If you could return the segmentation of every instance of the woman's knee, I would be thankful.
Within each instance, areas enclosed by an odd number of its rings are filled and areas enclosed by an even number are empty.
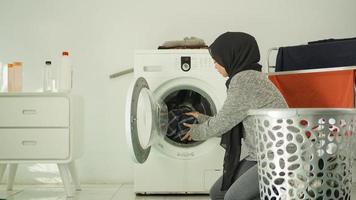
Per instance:
[[[216,193],[213,187],[211,189],[210,187],[209,196],[211,200],[216,200]]]
[[[260,200],[259,195],[260,194],[252,195],[253,196],[249,195],[241,194],[230,192],[228,191],[225,195],[224,200]]]
[[[221,191],[220,188],[215,187],[211,187],[210,192],[209,190],[209,195],[211,200],[223,200],[224,198],[224,194],[225,196],[224,192]]]
[[[225,195],[224,200],[236,200],[236,197],[230,193],[228,191]]]
[[[221,191],[222,179],[222,177],[220,177],[212,186],[209,192],[209,195],[212,200],[223,200],[224,198],[225,193],[226,193],[225,191]]]
[[[260,200],[259,196],[251,197],[244,196],[240,196],[237,194],[233,194],[228,192],[228,193],[225,194],[224,200]]]

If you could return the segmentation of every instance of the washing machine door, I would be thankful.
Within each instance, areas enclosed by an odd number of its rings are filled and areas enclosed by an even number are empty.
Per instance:
[[[146,80],[142,77],[139,77],[131,86],[128,92],[126,110],[126,134],[127,142],[129,146],[133,160],[137,163],[144,163],[147,159],[150,153],[151,146],[157,142],[159,137],[163,136],[167,132],[168,117],[168,113],[166,105],[162,102],[158,102],[154,97],[152,93]]]

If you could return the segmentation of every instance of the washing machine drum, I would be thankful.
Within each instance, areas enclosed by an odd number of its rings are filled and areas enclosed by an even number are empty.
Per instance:
[[[167,106],[168,110],[168,127],[166,137],[170,139],[171,141],[182,144],[183,143],[190,143],[195,141],[181,141],[181,139],[189,130],[189,128],[183,125],[183,123],[194,124],[198,123],[194,117],[186,115],[185,113],[196,111],[203,114],[208,115],[212,114],[209,102],[198,93],[190,90],[181,90],[174,92],[167,96],[164,101]]]
[[[147,159],[150,153],[152,145],[156,144],[159,138],[163,138],[171,144],[179,146],[188,147],[199,145],[202,142],[190,141],[180,141],[180,139],[188,129],[182,126],[182,121],[189,123],[197,123],[195,119],[183,115],[185,112],[196,111],[206,115],[212,115],[216,111],[214,105],[210,100],[209,96],[204,96],[204,92],[200,93],[191,89],[187,89],[173,90],[166,93],[166,95],[158,99],[154,98],[153,92],[151,91],[147,82],[143,77],[138,77],[129,88],[126,102],[125,125],[127,143],[133,159],[136,163],[144,163]],[[169,126],[169,136],[167,133],[169,120],[171,123]]]

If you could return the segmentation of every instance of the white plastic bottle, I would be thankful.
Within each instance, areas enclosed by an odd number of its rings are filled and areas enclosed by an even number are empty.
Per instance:
[[[62,59],[60,67],[59,65],[58,76],[58,91],[61,92],[70,92],[70,91],[72,87],[72,69],[70,57],[68,52],[64,51],[63,53],[62,51]]]
[[[4,65],[3,66],[2,73],[3,81],[2,79],[3,84],[1,88],[1,92],[8,92],[8,65],[6,64]]]
[[[43,92],[50,92],[54,90],[52,81],[53,80],[52,69],[52,62],[50,61],[46,61],[43,70]]]
[[[1,90],[1,92],[8,92],[8,65],[6,64],[4,65],[3,65],[0,73],[3,75],[1,75],[2,83],[0,88]]]
[[[3,73],[4,69],[3,71],[3,66],[0,60],[0,92],[3,92],[3,88],[2,90],[4,83]]]
[[[7,83],[8,81],[7,87],[7,91],[10,92],[14,92],[15,90],[15,72],[13,63],[9,63],[8,65],[7,63],[7,70],[8,68],[7,73],[8,71],[7,76]]]
[[[23,63],[18,61],[13,63],[14,76],[14,80],[13,91],[16,92],[21,92],[23,88]]]

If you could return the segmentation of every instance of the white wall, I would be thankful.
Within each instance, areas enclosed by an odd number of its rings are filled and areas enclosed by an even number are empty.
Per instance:
[[[259,43],[264,65],[266,50],[271,47],[305,43],[310,40],[329,38],[355,37],[356,33],[356,0],[270,0],[266,1],[248,0],[215,1],[211,0],[181,0],[177,1],[157,0],[144,1],[130,0],[12,0],[0,0],[0,62],[5,63],[15,60],[25,61],[25,90],[35,90],[41,86],[41,68],[46,59],[50,59],[57,63],[61,50],[70,50],[75,67],[75,86],[74,93],[81,94],[85,99],[85,155],[79,160],[79,168],[82,181],[89,183],[107,183],[132,182],[132,165],[125,142],[124,129],[124,115],[126,90],[133,76],[126,76],[121,79],[109,80],[108,75],[132,66],[134,49],[154,49],[164,41],[174,39],[180,39],[186,36],[199,36],[209,43],[221,33],[228,31],[244,31],[253,34]],[[56,167],[49,165],[27,165],[19,168],[18,182],[55,182],[59,180],[56,174]]]

